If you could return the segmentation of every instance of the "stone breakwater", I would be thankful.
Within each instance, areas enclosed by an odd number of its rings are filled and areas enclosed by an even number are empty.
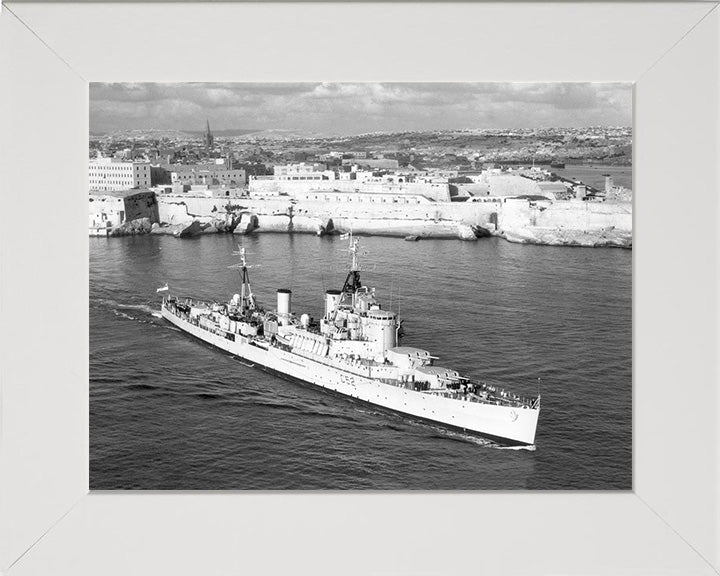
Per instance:
[[[159,224],[141,227],[142,231],[157,234],[170,234],[180,237],[219,232],[239,234],[253,234],[269,232],[296,232],[322,235],[350,231],[363,234],[439,238],[456,238],[471,240],[484,236],[499,236],[513,242],[554,245],[611,246],[630,248],[632,244],[632,208],[630,203],[611,202],[556,201],[534,198],[487,199],[480,202],[360,202],[355,201],[333,202],[318,200],[301,200],[289,197],[247,198],[213,198],[182,195],[165,195],[158,198]]]

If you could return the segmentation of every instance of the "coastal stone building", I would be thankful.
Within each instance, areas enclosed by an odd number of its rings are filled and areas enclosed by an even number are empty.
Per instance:
[[[228,168],[229,162],[225,161],[221,163],[187,164],[168,165],[162,166],[166,171],[170,173],[170,182],[174,184],[220,186],[237,186],[241,187],[245,185],[247,176],[245,170],[241,169],[232,169]]]
[[[148,162],[129,162],[113,158],[99,157],[89,161],[89,189],[97,191],[119,191],[137,188],[149,188],[151,184],[151,168]]]
[[[126,190],[122,191],[109,191],[101,193],[89,193],[89,226],[91,235],[106,235],[112,229],[130,221],[142,218],[148,218],[151,223],[159,222],[159,212],[157,199],[154,192],[150,191]]]

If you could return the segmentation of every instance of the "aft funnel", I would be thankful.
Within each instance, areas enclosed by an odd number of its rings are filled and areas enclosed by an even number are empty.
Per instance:
[[[286,323],[289,316],[291,312],[291,290],[287,289],[277,289],[277,311],[278,317]]]

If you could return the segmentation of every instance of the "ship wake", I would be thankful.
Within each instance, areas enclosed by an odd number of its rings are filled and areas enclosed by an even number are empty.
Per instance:
[[[138,321],[142,323],[148,323],[142,316],[149,316],[153,318],[162,319],[161,311],[146,304],[130,304],[118,302],[114,300],[101,298],[93,300],[97,307],[109,309],[115,315],[126,319]]]

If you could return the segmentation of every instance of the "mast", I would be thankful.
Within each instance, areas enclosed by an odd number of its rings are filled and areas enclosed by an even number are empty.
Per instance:
[[[352,259],[350,269],[344,283],[341,293],[342,293],[341,300],[347,295],[353,296],[358,289],[361,288],[359,257],[359,241],[353,238],[352,231],[349,234],[349,249]]]
[[[249,266],[247,265],[245,248],[238,246],[238,251],[233,252],[233,255],[240,256],[240,263],[230,266],[232,268],[237,268],[240,270],[241,282],[241,307],[243,312],[256,309],[255,298],[251,289],[248,270]]]

